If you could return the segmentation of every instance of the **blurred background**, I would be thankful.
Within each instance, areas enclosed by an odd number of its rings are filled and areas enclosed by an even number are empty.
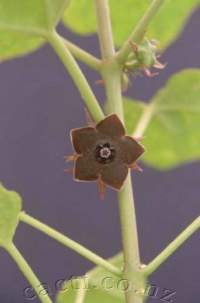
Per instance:
[[[73,238],[106,258],[110,257],[120,251],[121,245],[118,210],[115,192],[108,190],[104,202],[99,200],[96,184],[78,183],[74,182],[70,174],[64,173],[65,164],[63,156],[72,152],[69,135],[71,128],[84,126],[86,122],[83,103],[76,88],[52,49],[47,45],[38,51],[28,56],[1,64],[0,73],[0,180],[6,187],[16,190],[22,195],[26,212]],[[148,262],[155,256],[185,227],[200,214],[200,163],[192,163],[167,172],[161,172],[145,167],[142,174],[134,173],[133,177],[141,252],[143,262]],[[67,279],[72,275],[80,275],[92,268],[92,264],[70,250],[65,248],[41,233],[21,223],[17,231],[15,242],[40,278],[42,282],[48,284],[54,298],[56,280]],[[157,77],[153,79],[142,77],[137,78],[129,89],[126,95],[148,101],[173,73],[185,68],[200,67],[200,46],[199,39],[200,9],[192,15],[178,40],[162,55],[161,62],[168,62],[167,68]],[[176,291],[174,302],[183,303],[198,303],[200,296],[199,266],[200,240],[198,232],[152,277],[151,282],[162,290],[166,288]],[[23,293],[28,284],[8,255],[1,248],[0,253],[0,303],[21,303],[28,302]],[[59,31],[69,39],[91,52],[99,56],[98,44],[96,36],[80,38],[60,26]],[[100,100],[104,100],[103,88],[94,84],[99,79],[98,75],[81,65]],[[150,299],[149,302],[159,302],[159,299]],[[34,303],[40,302],[35,298]]]

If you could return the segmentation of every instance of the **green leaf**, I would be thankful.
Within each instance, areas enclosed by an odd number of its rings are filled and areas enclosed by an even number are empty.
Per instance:
[[[6,189],[0,184],[0,246],[5,246],[12,241],[13,238],[18,224],[18,217],[21,210],[21,204],[22,204],[20,196],[15,192],[13,191],[9,191]]]
[[[125,123],[126,129],[128,134],[132,135],[141,117],[147,106],[143,101],[136,100],[125,98],[124,99],[124,107]]]
[[[200,70],[196,69],[188,69],[174,75],[168,82],[165,87],[156,94],[151,101],[153,104],[153,113],[151,121],[146,130],[143,143],[144,143],[146,150],[143,159],[144,162],[153,167],[161,170],[170,169],[187,162],[195,161],[200,159],[200,102],[199,98],[200,94]],[[143,112],[149,110],[149,106],[142,103],[125,100],[126,125],[129,133],[133,133],[139,118]]]
[[[173,41],[179,33],[185,22],[195,7],[200,4],[200,0],[167,0],[166,3],[150,25],[148,36],[159,40],[161,44],[161,47],[165,47]],[[139,20],[143,15],[151,2],[148,0],[109,0],[110,5],[113,29],[114,37],[116,45],[120,46],[128,37]],[[96,32],[95,1],[91,0],[72,0],[68,9],[65,13],[63,19],[65,24],[71,29],[81,35],[87,35]]]
[[[95,268],[86,274],[83,281],[83,287],[87,289],[86,294],[85,303],[103,303],[101,302],[108,303],[125,303],[123,287],[122,283],[122,279],[116,277],[110,273],[99,267],[95,267]],[[74,302],[78,292],[81,288],[78,285],[78,280],[71,280],[66,283],[63,288],[58,295],[57,300],[58,303],[63,303],[67,302],[72,303]],[[121,253],[108,260],[110,262],[114,265],[119,267],[123,267],[123,257]]]
[[[93,285],[97,285],[100,290],[106,292],[109,296],[111,295],[122,300],[124,298],[124,294],[122,290],[121,288],[120,290],[120,284],[121,278],[117,277],[114,275],[108,272],[101,267],[96,266],[93,270],[92,270],[88,273],[90,277],[91,284]],[[118,254],[108,260],[109,262],[117,267],[122,269],[123,267],[123,255],[122,253],[118,253]],[[108,287],[106,287],[108,285],[109,289],[105,289]],[[115,286],[110,288],[109,287],[109,286]],[[119,284],[119,287],[116,286]]]
[[[103,292],[99,290],[93,289],[89,289],[86,293],[85,301],[83,302],[88,303],[112,303],[125,303],[125,299],[122,299],[111,296],[105,292]],[[62,291],[58,297],[57,299],[57,303],[74,303],[77,295],[77,290],[70,288],[70,285],[68,291]]]
[[[70,0],[22,0],[18,1],[14,0],[0,0],[0,38],[1,42],[0,53],[0,60],[4,60],[23,55],[40,47],[44,41],[44,38],[47,32],[51,31],[57,24],[63,13],[66,7]]]

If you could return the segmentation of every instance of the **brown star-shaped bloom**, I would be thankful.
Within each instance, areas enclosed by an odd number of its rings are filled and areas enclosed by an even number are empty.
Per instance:
[[[116,114],[113,114],[108,116],[93,127],[84,127],[71,130],[71,135],[72,143],[76,153],[73,157],[68,157],[68,160],[75,160],[74,171],[74,179],[80,181],[98,181],[101,186],[107,185],[117,190],[121,189],[127,176],[129,168],[137,168],[136,160],[143,154],[144,149],[138,141],[129,136],[125,135],[125,130],[122,123]]]

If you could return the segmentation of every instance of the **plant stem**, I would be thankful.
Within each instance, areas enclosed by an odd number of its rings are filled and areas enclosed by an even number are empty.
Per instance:
[[[47,37],[48,41],[54,49],[68,71],[77,87],[78,88],[80,93],[94,120],[98,122],[104,118],[104,115],[102,110],[98,102],[87,81],[81,70],[75,60],[66,46],[65,43],[61,37],[54,31],[49,33]]]
[[[77,294],[75,300],[75,302],[73,303],[84,303],[85,297],[86,297],[87,289],[85,286],[85,284],[84,279],[80,279],[79,285],[79,289],[77,290]]]
[[[99,40],[100,40],[102,56],[104,64],[102,67],[102,74],[105,84],[109,112],[115,112],[124,122],[123,104],[121,91],[121,70],[115,58],[115,52],[113,42],[108,2],[107,0],[96,0],[96,12],[97,16]],[[136,218],[130,172],[123,189],[118,195],[119,201],[119,209],[121,225],[124,259],[125,263],[124,274],[124,278],[136,284],[140,289],[144,286],[140,279],[132,281],[132,277],[139,271],[140,262],[137,229]],[[133,287],[130,291],[126,291],[126,303],[138,303],[142,302],[142,297],[136,297]]]
[[[32,287],[35,291],[39,298],[42,303],[52,303],[52,302],[48,295],[46,290],[43,287],[41,283],[37,277],[32,270],[27,262],[13,243],[11,243],[5,247],[7,251],[16,263],[18,266],[20,270],[26,278]]]
[[[91,54],[86,51],[82,49],[76,45],[67,40],[68,39],[63,38],[63,40],[65,44],[74,57],[81,61],[93,69],[97,71],[101,70],[100,69],[101,63],[101,61]]]
[[[184,244],[185,241],[193,235],[193,233],[200,229],[200,217],[198,217],[195,221],[186,228],[181,234],[164,249],[157,257],[146,266],[143,272],[148,276],[150,275],[158,269],[162,263],[164,263],[180,246]]]
[[[146,105],[147,104],[145,104],[143,112],[138,123],[137,124],[135,131],[134,129],[133,137],[141,137],[144,133],[148,126],[152,118],[155,111],[154,103],[153,102]]]
[[[103,63],[102,66],[102,75],[104,79],[105,83],[106,93],[108,106],[111,106],[109,112],[113,112],[117,113],[121,120],[123,121],[124,116],[123,112],[123,108],[121,90],[121,71],[115,59],[115,52],[111,25],[108,1],[106,0],[96,0],[96,10],[98,26],[98,32],[100,44]]]
[[[144,15],[131,34],[128,39],[124,44],[120,50],[117,55],[117,58],[120,63],[124,63],[132,50],[130,46],[130,41],[132,41],[135,43],[140,43],[144,36],[147,29],[149,25],[160,8],[166,0],[153,0],[149,8]]]
[[[119,276],[121,275],[121,270],[113,265],[111,264],[107,261],[73,240],[59,232],[25,213],[26,212],[21,212],[19,218],[19,220],[39,230],[55,240],[67,247],[68,247],[95,264],[100,266],[112,273]]]
[[[96,11],[98,26],[98,32],[102,57],[103,60],[109,60],[113,58],[115,54],[115,50],[113,40],[112,29],[110,20],[110,16],[109,5],[107,0],[96,0]]]

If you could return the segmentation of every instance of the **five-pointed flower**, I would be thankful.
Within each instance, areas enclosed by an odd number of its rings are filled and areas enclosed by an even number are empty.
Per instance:
[[[75,161],[74,168],[74,179],[80,181],[97,181],[101,184],[110,186],[117,190],[121,189],[127,176],[129,168],[133,168],[137,167],[136,160],[143,154],[144,149],[138,141],[129,136],[125,135],[125,130],[122,123],[116,114],[112,114],[101,121],[94,127],[84,127],[71,130],[71,138],[76,154],[70,158],[70,159]]]

